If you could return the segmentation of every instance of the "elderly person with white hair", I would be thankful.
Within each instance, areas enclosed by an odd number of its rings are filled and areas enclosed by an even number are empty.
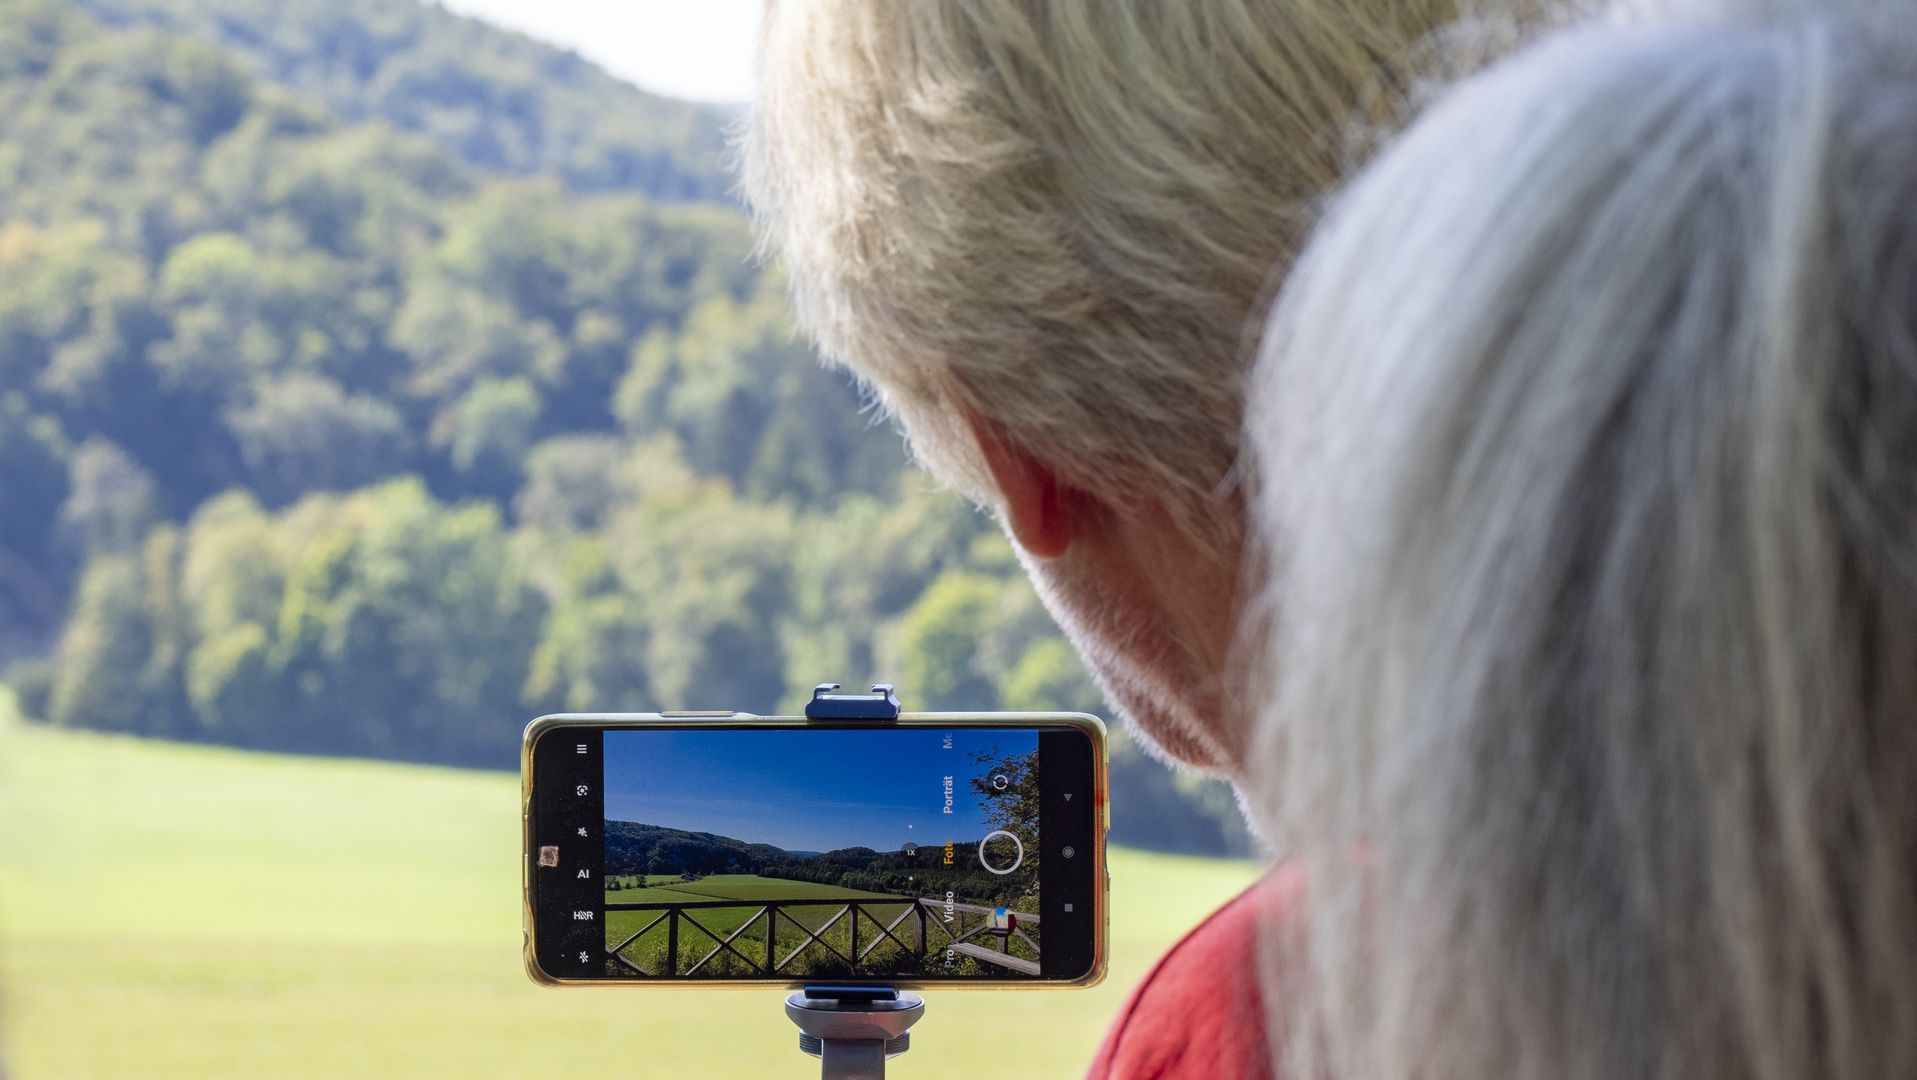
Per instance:
[[[1453,91],[1344,191],[1298,263],[1271,321],[1249,414],[1273,556],[1269,697],[1244,770],[1250,802],[1279,849],[1302,866],[1303,900],[1265,940],[1280,1073],[1294,1077],[1399,1080],[1674,1078],[1696,1080],[1871,1080],[1917,1074],[1917,14],[1909,3],[1801,5],[1772,0],[1745,14],[1625,19],[1563,33]]]
[[[799,320],[829,358],[873,386],[927,468],[999,513],[1042,597],[1136,732],[1172,759],[1235,781],[1245,777],[1250,718],[1231,672],[1245,525],[1232,470],[1239,454],[1247,322],[1301,240],[1310,203],[1340,177],[1340,127],[1414,41],[1457,16],[1455,0],[770,0],[745,151],[746,190],[770,250],[788,262]],[[1097,1076],[1239,1076],[1262,1072],[1266,1059],[1251,947],[1254,905],[1247,899],[1222,912],[1164,962],[1111,1034]]]
[[[864,379],[902,424],[920,463],[981,503],[997,507],[1049,607],[1085,655],[1106,694],[1172,757],[1232,777],[1239,771],[1245,725],[1222,675],[1232,638],[1244,513],[1228,482],[1238,451],[1245,326],[1271,273],[1301,239],[1307,203],[1339,179],[1336,132],[1382,64],[1455,10],[1447,0],[938,0],[773,0],[767,8],[758,87],[745,144],[745,188],[770,249],[788,262],[799,320],[828,358]]]

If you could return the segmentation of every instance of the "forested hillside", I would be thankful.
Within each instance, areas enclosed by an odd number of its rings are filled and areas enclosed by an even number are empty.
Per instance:
[[[360,0],[259,7],[249,32],[240,0],[117,0],[117,18],[253,40],[242,56],[186,34],[110,26],[58,0],[0,0],[0,668],[31,714],[59,724],[257,747],[510,767],[525,719],[553,709],[795,708],[819,679],[895,681],[913,708],[1090,708],[1099,700],[988,519],[906,466],[898,439],[793,334],[777,272],[751,261],[748,227],[737,209],[602,190],[538,156],[473,164],[436,139],[329,109],[348,80],[309,79],[325,102],[259,77],[259,67],[328,72],[325,43],[302,54],[299,26],[399,9]],[[1141,786],[1169,808],[1137,823],[1185,831],[1193,851],[1243,844],[1225,794],[1195,803],[1130,751]],[[459,114],[454,88],[432,99]],[[693,154],[697,132],[666,149]]]
[[[417,0],[78,0],[79,6],[110,27],[155,29],[220,47],[249,73],[311,98],[348,123],[380,118],[398,130],[424,135],[471,164],[504,172],[553,175],[579,191],[627,189],[665,200],[724,200],[733,183],[721,167],[728,110],[661,98],[619,81],[577,55]]]

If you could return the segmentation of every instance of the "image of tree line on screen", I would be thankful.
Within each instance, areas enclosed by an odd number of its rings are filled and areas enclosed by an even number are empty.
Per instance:
[[[1038,750],[1022,754],[974,753],[969,789],[985,812],[987,830],[1016,834],[1025,856],[1011,873],[993,874],[980,860],[981,839],[883,850],[860,846],[824,851],[793,850],[715,834],[612,819],[605,823],[605,888],[609,976],[770,977],[864,976],[918,973],[1003,978],[1038,975]],[[995,866],[1008,866],[1016,849],[1001,837],[985,855]],[[995,909],[1008,909],[1012,919],[995,922]]]

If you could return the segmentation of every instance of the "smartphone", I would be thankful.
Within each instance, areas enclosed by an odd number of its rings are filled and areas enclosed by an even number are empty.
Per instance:
[[[1104,859],[1108,825],[1105,726],[1089,715],[1056,713],[906,713],[881,721],[720,713],[551,715],[529,724],[522,749],[526,961],[530,977],[545,985],[724,986],[882,985],[895,987],[1068,988],[1094,985],[1105,975],[1108,879]]]

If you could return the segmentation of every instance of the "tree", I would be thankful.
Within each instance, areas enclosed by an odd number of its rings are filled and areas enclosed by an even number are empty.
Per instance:
[[[1085,671],[1076,653],[1061,636],[1049,635],[1032,642],[1000,684],[999,697],[1002,708],[1015,711],[1047,712],[1062,711],[1098,713],[1103,703],[1102,696]]]
[[[250,405],[228,409],[225,423],[236,439],[255,490],[271,504],[284,505],[311,491],[340,491],[354,489],[401,470],[410,459],[411,439],[402,414],[390,404],[369,394],[349,394],[335,381],[304,374],[262,381]]]
[[[46,561],[57,513],[68,494],[67,459],[72,452],[58,419],[33,413],[25,395],[11,391],[0,396],[0,667],[38,651],[37,646],[57,631],[63,614],[63,582],[58,568]]]
[[[533,441],[544,403],[531,381],[522,375],[507,379],[481,378],[451,410],[449,448],[454,469],[471,477],[475,487],[501,498],[509,497],[519,484],[522,462]]]
[[[910,692],[923,708],[962,711],[984,711],[1000,708],[999,691],[1034,640],[1057,637],[1056,629],[1013,560],[1003,538],[993,533],[974,538],[966,568],[948,570],[930,583],[903,618],[899,634],[902,692]]]
[[[1037,890],[1040,861],[1039,827],[1042,804],[1038,763],[1039,749],[1035,746],[1025,753],[1001,753],[997,747],[969,755],[975,770],[968,783],[991,830],[1002,830],[1017,836],[1023,848],[1024,859],[1007,884],[1026,892]],[[997,855],[981,851],[982,856],[996,860]]]

